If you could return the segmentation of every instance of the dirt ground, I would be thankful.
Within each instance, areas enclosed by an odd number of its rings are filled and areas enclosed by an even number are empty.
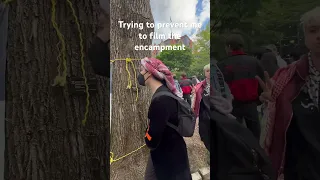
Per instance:
[[[197,123],[195,131],[193,137],[189,138],[185,138],[185,141],[187,145],[188,151],[189,160],[191,171],[192,173],[198,171],[200,168],[209,166],[210,161],[210,157],[209,153],[205,147],[202,141],[201,141],[199,133],[198,121],[197,119]]]
[[[147,160],[149,153],[146,147],[139,152],[124,160],[119,162],[115,162],[115,163],[111,165],[110,174],[110,180],[144,180],[144,173],[146,166]],[[205,147],[200,139],[198,127],[198,120],[196,127],[193,137],[185,138],[188,150],[189,160],[191,171],[192,173],[203,167],[209,166],[209,154]]]

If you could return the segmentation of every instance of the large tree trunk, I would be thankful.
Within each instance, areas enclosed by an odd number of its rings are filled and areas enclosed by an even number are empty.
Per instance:
[[[146,129],[147,113],[151,96],[150,91],[145,87],[138,87],[139,94],[137,103],[135,100],[136,98],[136,93],[134,89],[127,89],[128,79],[128,75],[126,71],[126,61],[116,61],[113,63],[112,82],[112,97],[111,132],[111,146],[110,151],[114,152],[115,158],[122,156],[136,149],[144,144],[144,134]],[[154,30],[145,27],[143,30],[135,29],[120,29],[118,22],[120,20],[127,22],[138,22],[140,23],[153,22],[153,18],[149,0],[132,0],[129,4],[128,0],[111,0],[111,33],[111,58],[114,59],[131,57],[130,58],[140,59],[151,56],[151,51],[134,51],[134,45],[151,45],[153,41],[149,39],[143,40],[139,39],[138,33],[148,34]],[[122,180],[143,179],[147,158],[149,154],[147,149],[145,146],[143,149],[112,164],[110,174],[112,180],[117,179]],[[136,81],[133,69],[129,66],[134,87]],[[134,61],[137,73],[139,73],[140,62]]]
[[[67,85],[63,87],[52,87],[53,81],[57,73],[57,61],[58,51],[56,47],[59,41],[51,22],[51,1],[35,0],[28,1],[18,0],[11,2],[9,17],[8,57],[7,61],[6,90],[7,97],[6,102],[6,114],[7,122],[6,135],[7,141],[6,166],[7,166],[5,179],[11,180],[91,180],[108,179],[109,161],[107,154],[109,150],[109,83],[108,79],[97,76],[97,94],[91,93],[88,120],[84,128],[81,122],[84,117],[86,102],[86,95],[80,96],[72,95]],[[57,23],[65,39],[67,52],[67,68],[68,76],[82,77],[79,38],[77,27],[71,11],[66,1],[57,1],[56,11]],[[97,26],[98,6],[98,0],[71,0],[79,20],[84,41],[84,48],[86,52]],[[87,78],[95,77],[85,56],[85,68]]]

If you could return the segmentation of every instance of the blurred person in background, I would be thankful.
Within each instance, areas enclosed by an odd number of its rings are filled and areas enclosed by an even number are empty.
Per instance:
[[[263,54],[262,53],[261,59],[259,59],[261,63],[261,65],[265,71],[267,71],[271,78],[279,68],[277,61],[277,59],[275,55],[273,55],[275,54],[271,52],[267,52]]]
[[[181,76],[180,86],[182,90],[183,94],[183,96],[184,100],[186,100],[191,106],[191,96],[193,85],[192,87],[192,82],[189,78],[188,80],[186,73],[182,73]]]
[[[195,99],[193,105],[192,103],[192,108],[195,114],[199,119],[199,133],[202,141],[203,141],[206,148],[210,153],[210,142],[211,130],[209,113],[210,109],[210,98],[214,103],[215,107],[222,113],[227,115],[233,118],[236,118],[231,115],[232,109],[232,98],[233,98],[227,85],[224,81],[223,75],[215,63],[211,62],[211,64],[204,66],[204,71],[206,79],[199,83],[195,87]],[[210,82],[210,77],[213,78]],[[210,84],[211,81],[214,84]]]
[[[198,84],[199,83],[201,82],[199,80],[196,76],[192,76],[192,85],[194,86]]]
[[[255,58],[246,54],[243,49],[244,47],[244,41],[241,35],[237,34],[231,34],[226,40],[225,47],[228,57],[223,60],[218,62],[218,66],[224,75],[225,81],[228,85],[234,98],[233,101],[233,110],[232,114],[237,117],[237,120],[242,124],[244,120],[247,127],[254,135],[258,139],[260,139],[260,134],[261,130],[258,111],[257,110],[257,103],[259,100],[259,96],[262,91],[257,80],[255,76],[263,77],[263,73],[264,71],[258,59]]]
[[[173,78],[177,89],[181,94],[183,93],[178,80],[176,78],[176,74],[173,74]]]
[[[277,61],[278,67],[283,68],[281,67],[285,67],[287,66],[287,62],[281,58],[281,57],[278,51],[276,46],[273,44],[269,44],[271,45],[267,45],[266,48],[272,52],[273,52],[276,57]]]
[[[194,89],[194,94],[192,104],[192,108],[197,118],[198,116],[199,118],[200,108],[200,103],[206,100],[202,98],[205,97],[210,96],[210,64],[209,64],[205,66],[204,67],[204,71],[205,77],[206,79],[197,84],[196,85]],[[210,120],[209,116],[202,116],[206,118],[199,119],[199,132],[201,139],[204,143],[205,147],[210,151]],[[202,108],[203,111],[206,108]]]
[[[259,60],[263,69],[268,72],[271,77],[273,76],[273,75],[279,68],[277,59],[273,52],[263,47],[262,47],[255,49],[253,53],[253,56]]]

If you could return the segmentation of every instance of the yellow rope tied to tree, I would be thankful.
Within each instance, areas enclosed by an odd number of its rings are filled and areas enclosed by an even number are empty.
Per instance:
[[[141,146],[135,150],[125,155],[118,158],[114,159],[114,155],[113,152],[110,152],[110,165],[114,162],[118,161],[136,152],[146,146],[146,144],[145,144]]]
[[[89,114],[90,97],[88,84],[86,76],[85,66],[84,59],[85,54],[84,51],[83,42],[82,33],[79,21],[77,17],[74,9],[73,6],[72,2],[69,0],[67,0],[68,3],[72,11],[72,13],[76,23],[79,35],[80,43],[80,47],[81,57],[80,62],[81,60],[81,68],[84,81],[85,85],[86,97],[86,104],[84,118],[82,121],[82,124],[85,125],[87,120],[88,112]]]
[[[55,30],[60,42],[57,44],[57,48],[61,43],[61,49],[60,49],[58,57],[57,56],[58,65],[57,69],[58,73],[54,80],[53,86],[57,86],[57,85],[61,86],[65,86],[66,82],[67,73],[67,69],[66,50],[66,46],[63,34],[61,32],[56,22],[56,15],[55,17],[56,11],[56,0],[51,0],[52,5],[51,20],[53,26]],[[61,72],[61,60],[63,63],[63,71],[61,75]],[[61,54],[62,56],[62,61],[61,58]]]
[[[138,91],[137,86],[138,88],[137,81],[137,75],[136,68],[133,62],[133,60],[141,60],[139,59],[126,58],[124,59],[118,59],[110,60],[111,64],[112,63],[116,61],[118,61],[125,60],[126,62],[126,69],[128,76],[128,82],[127,89],[132,89],[132,81],[131,74],[129,70],[129,64],[131,64],[131,66],[134,72],[134,78],[136,90],[136,97],[135,101],[138,101]]]
[[[66,46],[64,38],[62,34],[59,29],[58,25],[57,25],[55,16],[56,12],[56,0],[51,0],[52,4],[52,8],[51,19],[52,24],[55,29],[60,42],[59,42],[57,46],[61,43],[61,51],[59,51],[59,54],[57,58],[58,62],[58,66],[57,68],[58,74],[55,78],[53,86],[59,85],[64,87],[67,81],[67,69],[66,50]],[[81,59],[80,57],[82,74],[84,81],[85,85],[86,97],[86,104],[84,118],[82,121],[82,124],[85,125],[86,123],[89,110],[90,100],[89,88],[88,85],[86,75],[84,63],[84,55],[85,57],[84,50],[83,41],[81,28],[72,3],[70,0],[66,0],[72,12],[75,22],[77,26],[78,34],[79,32]],[[61,62],[62,60],[63,66],[63,71],[61,75]],[[62,55],[62,59],[61,60],[61,55]]]
[[[128,82],[127,89],[131,89],[132,87],[132,82],[131,77],[132,77],[130,72],[129,69],[129,65],[130,63],[132,68],[134,72],[134,75],[136,89],[138,86],[137,83],[137,75],[136,68],[134,64],[133,60],[142,60],[140,59],[124,58],[126,59],[118,59],[110,60],[111,63],[114,63],[116,61],[126,61],[126,69],[128,76]],[[131,152],[118,158],[114,159],[114,153],[112,152],[110,152],[110,165],[114,162],[118,161],[138,151],[147,145],[145,144],[143,145]],[[137,88],[136,90],[136,102],[138,99],[138,89]]]

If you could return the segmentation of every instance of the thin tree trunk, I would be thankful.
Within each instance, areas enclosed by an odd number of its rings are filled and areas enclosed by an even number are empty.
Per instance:
[[[12,2],[9,15],[9,28],[6,85],[6,116],[8,120],[6,126],[7,149],[6,160],[7,171],[4,179],[11,180],[91,180],[107,179],[109,166],[107,154],[109,147],[109,80],[97,76],[97,94],[90,94],[90,104],[87,124],[84,128],[81,123],[84,116],[86,101],[86,96],[75,96],[71,94],[68,86],[60,87],[52,87],[53,81],[57,73],[57,61],[58,51],[56,47],[59,41],[51,22],[51,1],[35,0],[26,1],[18,0]],[[68,76],[82,77],[80,57],[80,50],[78,30],[67,1],[57,1],[56,12],[57,23],[65,39],[67,51],[67,58]],[[96,31],[98,11],[98,0],[91,1],[83,0],[71,0],[80,24],[83,35],[85,53],[89,45],[89,41]],[[95,77],[85,56],[85,68],[87,78]]]
[[[116,61],[113,63],[112,82],[112,97],[111,138],[111,150],[114,154],[116,158],[124,155],[136,149],[144,144],[144,134],[146,129],[147,115],[149,104],[151,97],[150,91],[145,87],[138,87],[139,93],[138,100],[136,103],[136,93],[134,89],[127,89],[128,81],[128,75],[126,71],[126,61]],[[143,30],[135,29],[121,29],[117,21],[144,23],[144,26],[146,22],[153,23],[153,18],[149,0],[132,0],[129,4],[127,0],[111,0],[111,4],[112,9],[111,14],[111,59],[127,58],[142,59],[142,58],[151,56],[151,51],[134,51],[134,45],[152,45],[152,40],[148,39],[144,40],[140,40],[137,33],[148,34],[154,30],[144,27]],[[143,179],[147,158],[149,154],[147,149],[145,146],[143,149],[123,159],[112,164],[110,173],[112,180],[117,179],[122,180]],[[133,87],[135,86],[135,78],[134,71],[129,64]],[[136,61],[133,61],[136,68],[136,73],[139,73],[140,62]]]

